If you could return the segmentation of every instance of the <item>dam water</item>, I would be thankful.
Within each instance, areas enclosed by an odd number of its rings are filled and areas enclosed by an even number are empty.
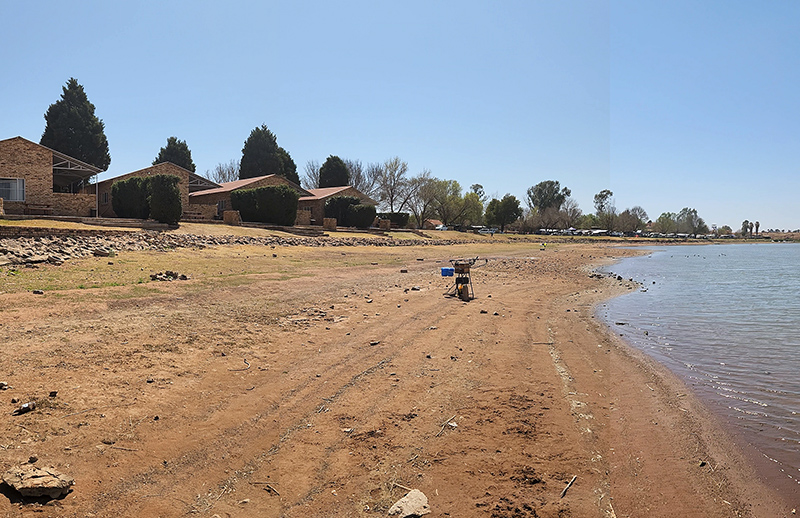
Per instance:
[[[642,286],[638,291],[611,300],[599,308],[599,314],[615,332],[620,334],[632,345],[669,367],[719,415],[735,437],[751,445],[757,453],[761,471],[793,495],[800,494],[800,244],[764,243],[719,245],[651,247],[651,255],[627,259],[603,270],[638,282]]]

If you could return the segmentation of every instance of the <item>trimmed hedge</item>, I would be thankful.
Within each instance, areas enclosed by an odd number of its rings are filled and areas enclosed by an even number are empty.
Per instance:
[[[298,192],[286,185],[278,186],[269,186],[252,189],[236,190],[231,193],[231,202],[233,210],[238,210],[243,221],[259,222],[287,226],[293,226],[296,219],[299,196]]]
[[[258,221],[258,212],[255,191],[255,189],[245,189],[243,190],[236,190],[231,192],[231,203],[233,210],[239,211],[242,221]]]
[[[173,175],[159,174],[150,177],[147,183],[149,194],[148,199],[150,211],[150,217],[160,222],[172,225],[177,224],[181,217],[182,213],[182,205],[180,192],[178,186],[180,178]]]
[[[350,225],[363,229],[371,227],[375,220],[376,216],[376,209],[373,205],[363,204],[356,205],[350,205],[348,208],[348,217]]]
[[[349,210],[351,206],[357,205],[361,203],[360,199],[358,197],[348,196],[333,196],[325,202],[324,215],[327,218],[336,218],[338,226],[354,226],[349,220],[350,214]]]
[[[149,190],[149,179],[141,177],[132,177],[128,179],[115,182],[112,186],[111,193],[112,201],[112,207],[117,217],[123,218],[148,219],[150,212],[150,208],[148,200]]]
[[[407,228],[410,217],[410,214],[405,212],[396,212],[394,213],[381,213],[376,215],[381,219],[389,219],[393,225],[399,228]]]
[[[147,177],[134,177],[116,182],[112,186],[112,207],[117,217],[125,218],[146,219],[151,218],[160,222],[174,225],[179,221],[182,214],[182,206],[180,192],[177,186],[180,180],[177,176],[160,174]]]

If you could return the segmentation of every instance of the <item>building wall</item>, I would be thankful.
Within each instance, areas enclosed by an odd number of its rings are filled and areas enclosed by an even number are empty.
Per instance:
[[[306,226],[311,225],[311,210],[298,209],[296,218],[295,225]]]
[[[96,207],[96,198],[94,194],[53,193],[53,215],[60,216],[73,216],[90,217],[93,211]]]
[[[324,209],[326,201],[331,198],[337,196],[344,196],[357,197],[361,199],[362,203],[371,202],[363,193],[352,187],[349,187],[329,197],[318,199],[317,198],[304,200],[300,199],[298,206],[299,210],[311,210],[311,217],[315,225],[322,225],[324,217]]]
[[[219,209],[214,215],[220,215],[226,210],[232,210],[231,199],[231,191],[211,193],[205,194],[204,191],[199,191],[189,198],[193,207],[199,205],[210,205]],[[279,185],[290,185],[289,182],[280,176],[271,176],[254,182],[241,189],[253,189],[261,187]],[[220,202],[224,203],[220,207]]]
[[[171,163],[166,162],[100,182],[98,185],[98,212],[100,217],[117,217],[113,210],[111,199],[111,190],[114,183],[118,181],[125,180],[132,177],[146,177],[161,174],[175,175],[179,178],[178,188],[180,192],[183,211],[189,210],[189,171]]]
[[[213,220],[217,215],[217,205],[195,204],[191,204],[188,209],[183,212],[186,213],[187,211],[199,214],[204,220]]]
[[[298,210],[310,211],[311,214],[309,224],[321,225],[324,218],[324,213],[325,199],[314,199],[312,200],[298,201]]]
[[[19,137],[0,141],[0,178],[23,178],[25,182],[25,202],[12,202],[5,199],[4,208],[7,214],[23,214],[25,209],[25,203],[32,204],[53,205],[53,157],[51,151],[43,147]]]

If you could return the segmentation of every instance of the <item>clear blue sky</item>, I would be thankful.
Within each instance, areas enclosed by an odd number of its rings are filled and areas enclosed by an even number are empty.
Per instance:
[[[106,127],[112,161],[103,179],[148,166],[170,135],[187,141],[200,174],[223,162],[240,158],[243,143],[253,128],[266,123],[302,170],[308,160],[324,161],[328,155],[379,163],[396,155],[408,162],[411,175],[428,168],[438,178],[458,180],[465,189],[480,182],[491,195],[513,194],[522,200],[528,187],[549,178],[569,187],[584,212],[593,212],[593,194],[611,188],[619,211],[640,204],[654,220],[660,213],[693,206],[708,223],[738,228],[743,219],[760,220],[762,228],[800,228],[800,1],[552,1],[257,2],[146,2],[0,2],[0,139],[20,135],[37,143],[44,129],[43,114],[71,76],[82,84]]]

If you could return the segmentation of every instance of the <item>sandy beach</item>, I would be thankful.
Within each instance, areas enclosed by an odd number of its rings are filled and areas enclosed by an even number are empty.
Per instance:
[[[0,467],[3,471],[36,456],[36,465],[53,467],[75,479],[71,494],[45,504],[23,500],[5,485],[0,491],[0,516],[275,517],[381,516],[410,489],[420,489],[428,498],[432,516],[543,517],[788,517],[792,509],[762,481],[719,424],[674,375],[625,344],[594,316],[594,306],[636,287],[629,281],[591,275],[592,269],[637,252],[603,243],[515,243],[485,240],[476,244],[410,247],[262,247],[234,245],[197,250],[122,253],[115,257],[82,259],[19,274],[75,278],[73,287],[47,290],[41,295],[9,288],[4,267],[0,292],[1,379],[13,388],[2,392],[3,419],[0,423]],[[476,298],[468,303],[442,295],[452,281],[438,272],[452,258],[480,256],[490,261],[472,274]],[[77,287],[98,276],[127,278],[137,270],[145,281],[88,289]],[[149,282],[149,274],[169,269],[190,276],[187,281]],[[39,403],[35,412],[11,417],[12,410],[32,399]]]

